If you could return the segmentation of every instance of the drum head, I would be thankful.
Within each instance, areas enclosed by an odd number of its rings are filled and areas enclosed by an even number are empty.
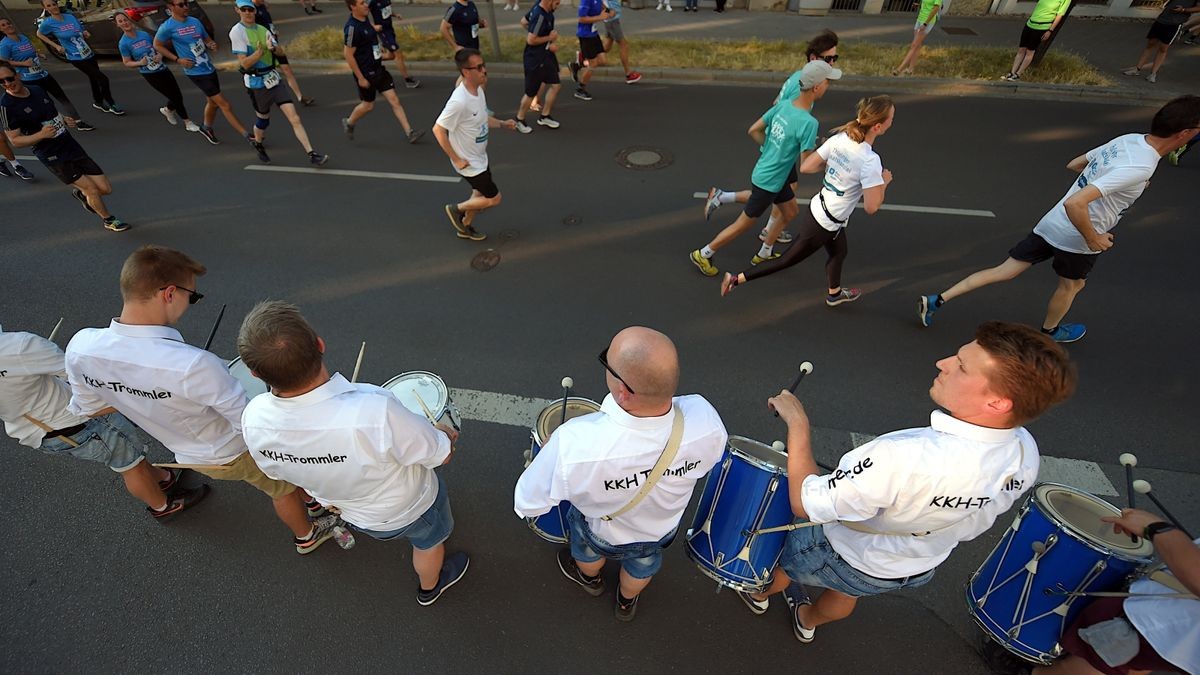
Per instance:
[[[562,398],[553,402],[542,410],[538,417],[534,431],[538,446],[544,445],[554,431],[562,424]],[[594,401],[581,397],[568,397],[567,402],[567,409],[566,418],[569,420],[600,411],[600,405]]]
[[[229,373],[242,384],[246,392],[248,398],[252,399],[261,394],[268,392],[270,390],[265,383],[252,375],[249,368],[245,365],[239,356],[228,363]]]
[[[775,450],[770,446],[754,440],[738,436],[730,436],[728,442],[731,453],[755,466],[774,473],[787,474],[787,454]]]
[[[435,419],[439,419],[449,400],[448,390],[443,380],[436,374],[426,371],[409,371],[396,376],[384,383],[383,387],[393,392],[397,399],[409,410],[423,417],[426,415],[417,399],[418,395]]]
[[[1135,544],[1128,535],[1115,533],[1111,524],[1100,521],[1101,517],[1121,515],[1121,510],[1097,497],[1068,486],[1050,483],[1044,483],[1035,487],[1033,499],[1046,514],[1069,530],[1074,535],[1094,547],[1127,557],[1148,558],[1153,555],[1153,544],[1141,537]]]

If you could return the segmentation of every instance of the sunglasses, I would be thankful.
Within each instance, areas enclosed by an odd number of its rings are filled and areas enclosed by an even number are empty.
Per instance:
[[[189,305],[195,305],[205,296],[197,291],[183,287],[178,285],[174,285],[175,288],[189,293]],[[158,289],[160,291],[170,288],[172,286],[165,286]]]
[[[599,362],[603,365],[605,369],[624,385],[630,394],[634,394],[636,393],[628,384],[609,364],[607,360],[608,348],[606,347],[598,356]]]
[[[12,77],[0,77],[0,83],[7,84],[16,82],[19,78],[14,76]]]
[[[486,70],[486,64],[481,63],[475,66],[469,67],[464,67],[463,70],[477,70],[482,71]]]
[[[252,7],[239,6],[236,10],[243,12],[252,12],[256,11],[256,8]]]
[[[826,56],[818,57],[822,60],[829,64],[832,64],[838,61],[839,56],[835,54],[835,55]]]

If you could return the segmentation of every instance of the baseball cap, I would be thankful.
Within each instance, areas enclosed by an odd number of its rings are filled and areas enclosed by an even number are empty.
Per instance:
[[[842,71],[834,67],[822,60],[815,60],[807,63],[802,69],[800,73],[800,90],[809,90],[816,86],[823,80],[836,80],[842,78]],[[237,0],[240,2],[244,0]]]
[[[243,7],[251,7],[251,8],[255,7],[255,3],[251,0],[236,0],[235,5],[240,8]]]

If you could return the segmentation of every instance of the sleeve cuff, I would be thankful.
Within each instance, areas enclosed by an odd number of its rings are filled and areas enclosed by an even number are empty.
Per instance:
[[[801,499],[804,510],[811,522],[826,523],[837,521],[838,517],[831,494],[826,486],[827,476],[809,475],[803,480]]]

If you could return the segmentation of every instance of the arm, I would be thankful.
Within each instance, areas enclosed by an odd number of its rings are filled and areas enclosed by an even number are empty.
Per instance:
[[[767,122],[765,117],[757,120],[748,130],[748,135],[754,140],[756,144],[760,146],[764,144],[766,139],[765,131]]]
[[[509,130],[515,129],[516,125],[515,119],[500,120],[493,116],[488,118],[488,124],[489,128],[503,128]]]
[[[452,50],[456,52],[463,48],[455,42],[453,38],[451,24],[445,19],[443,19],[440,24],[439,31],[445,41],[450,45]]]
[[[234,430],[241,431],[242,414],[248,402],[245,391],[240,382],[229,373],[224,364],[213,354],[198,349],[193,362],[183,376],[182,395],[189,400],[211,408],[214,412],[229,421]]]
[[[1155,536],[1153,540],[1155,551],[1167,567],[1182,584],[1193,594],[1200,595],[1200,548],[1178,529]],[[1103,517],[1104,522],[1113,523],[1114,531],[1142,537],[1147,526],[1153,523],[1166,522],[1163,518],[1148,512],[1136,509],[1123,509],[1120,517]]]
[[[885,195],[886,189],[892,180],[892,174],[888,169],[882,170],[883,184],[868,188],[863,191],[864,209],[868,215],[876,213],[885,200]]]
[[[1064,203],[1064,208],[1071,223],[1083,237],[1089,249],[1096,251],[1105,251],[1113,246],[1113,233],[1096,234],[1092,223],[1088,207],[1091,202],[1101,197],[1102,193],[1093,185],[1088,185],[1071,196]]]
[[[267,43],[257,45],[253,50],[248,40],[248,35],[245,30],[239,31],[235,29],[230,32],[231,47],[231,51],[235,56],[239,64],[243,70],[248,70],[253,69],[264,54],[267,48]]]
[[[1070,161],[1065,167],[1070,171],[1076,174],[1081,173],[1088,164],[1089,160],[1086,154],[1077,157]]]
[[[11,145],[15,148],[22,148],[31,147],[44,140],[54,137],[55,131],[54,126],[43,126],[41,130],[34,134],[30,135],[25,135],[19,130],[15,130],[9,129],[5,131],[7,137]]]
[[[789,479],[789,500],[793,513],[796,517],[808,519],[802,500],[804,482],[807,477],[819,475],[819,470],[812,453],[810,424],[805,411],[799,400],[789,391],[783,390],[780,394],[768,400],[768,406],[776,411],[788,426],[787,466]]]
[[[169,47],[156,36],[153,41],[153,46],[166,60],[178,63],[185,68],[192,68],[195,64],[192,59],[177,56],[171,47]]]
[[[433,426],[423,417],[408,410],[390,393],[386,395],[384,414],[387,418],[387,435],[385,447],[394,460],[403,465],[419,465],[431,469],[449,463],[454,451],[453,444],[458,435],[452,428],[441,425]]]
[[[466,168],[470,165],[468,161],[457,155],[452,146],[449,139],[448,130],[439,123],[435,123],[433,127],[433,133],[440,147],[450,160],[453,166],[457,169],[461,170]]]
[[[535,517],[546,513],[557,504],[570,497],[565,492],[565,480],[559,480],[560,432],[555,432],[519,478],[514,490],[514,510],[517,515],[523,517]]]
[[[53,50],[61,55],[65,53],[65,49],[59,44],[48,37],[39,30],[36,34],[38,38]]]

